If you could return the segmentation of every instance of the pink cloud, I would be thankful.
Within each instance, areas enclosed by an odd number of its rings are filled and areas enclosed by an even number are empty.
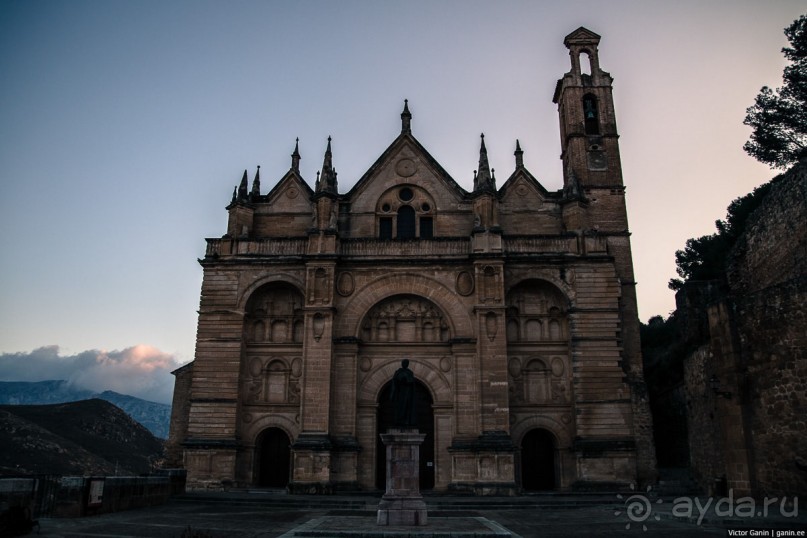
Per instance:
[[[174,356],[149,345],[140,344],[121,350],[90,350],[68,356],[60,356],[58,346],[47,346],[36,349],[29,353],[0,354],[0,379],[8,381],[38,381],[56,379],[64,379],[78,387],[96,392],[109,390],[161,403],[170,403],[174,379],[170,372],[179,366]]]

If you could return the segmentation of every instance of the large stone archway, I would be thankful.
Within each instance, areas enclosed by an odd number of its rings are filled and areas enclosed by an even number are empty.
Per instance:
[[[358,481],[363,489],[374,489],[376,485],[376,467],[379,455],[377,451],[378,427],[379,398],[395,372],[400,366],[400,360],[396,357],[383,357],[374,353],[372,349],[360,350],[360,362],[376,365],[360,380],[357,390],[357,440],[362,449],[358,456]],[[435,357],[412,356],[409,366],[416,378],[430,394],[432,402],[434,437],[434,457],[433,461],[434,479],[434,488],[439,491],[447,488],[451,478],[450,460],[448,450],[452,440],[454,416],[453,391],[449,377],[440,368],[441,358],[444,366],[448,359],[444,354]],[[396,346],[392,346],[387,349],[394,355]]]
[[[408,294],[424,298],[433,303],[444,313],[452,338],[469,338],[475,335],[473,321],[469,313],[456,298],[456,293],[438,281],[418,274],[404,273],[379,277],[356,291],[340,313],[334,328],[334,337],[360,337],[361,323],[368,312],[377,304],[385,299],[397,295]]]
[[[414,388],[414,416],[418,431],[426,436],[419,448],[419,485],[421,491],[434,489],[435,478],[434,457],[434,415],[433,402],[430,392],[423,383],[416,380]],[[390,380],[384,387],[379,395],[377,417],[377,432],[386,433],[390,428],[394,428],[394,406],[390,397],[392,389],[392,384]],[[377,434],[376,449],[376,488],[382,491],[386,491],[386,472],[387,460],[386,447]]]

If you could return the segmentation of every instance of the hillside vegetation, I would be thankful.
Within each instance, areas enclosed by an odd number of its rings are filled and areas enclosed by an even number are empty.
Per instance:
[[[47,405],[12,405],[0,406],[0,475],[52,474],[63,475],[134,475],[147,473],[162,455],[163,443],[116,406],[100,398],[75,402]]]

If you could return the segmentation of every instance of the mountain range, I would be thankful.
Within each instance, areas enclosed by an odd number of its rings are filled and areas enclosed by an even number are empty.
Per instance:
[[[111,391],[106,391],[98,393],[76,387],[64,380],[51,380],[36,382],[0,382],[0,405],[35,405],[65,403],[96,398],[107,401],[121,409],[132,418],[144,426],[156,437],[162,439],[167,439],[169,430],[171,409],[170,405],[153,402]]]
[[[0,405],[0,475],[37,475],[88,476],[136,475],[150,472],[162,455],[163,443],[114,404],[100,399],[91,399],[75,402],[45,405]]]

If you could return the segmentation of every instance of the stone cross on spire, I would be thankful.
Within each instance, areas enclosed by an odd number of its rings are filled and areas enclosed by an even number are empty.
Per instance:
[[[292,163],[291,168],[294,171],[299,173],[299,167],[301,156],[299,152],[299,138],[296,138],[295,148],[293,154],[291,155],[292,159]]]
[[[331,136],[328,136],[328,143],[324,158],[322,170],[319,178],[319,182],[317,192],[320,193],[338,194],[337,187],[337,173],[332,164]]]
[[[474,180],[474,192],[486,190],[495,190],[495,181],[492,177],[487,155],[487,152],[484,140],[484,134],[481,134],[481,141],[479,163],[478,170]]]
[[[405,99],[405,104],[403,112],[401,113],[402,127],[402,134],[411,134],[411,121],[412,115],[409,110],[408,105],[408,99]]]
[[[258,164],[256,174],[253,181],[252,188],[250,195],[251,198],[256,199],[260,196],[260,166]]]
[[[523,152],[520,146],[519,140],[517,138],[516,143],[516,149],[514,153],[516,164],[516,168],[524,168],[523,156]]]

